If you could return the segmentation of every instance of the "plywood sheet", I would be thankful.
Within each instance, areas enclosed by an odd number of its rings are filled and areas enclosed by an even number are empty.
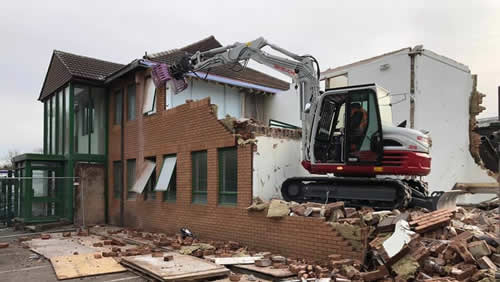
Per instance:
[[[228,274],[229,270],[223,266],[212,263],[195,257],[168,252],[163,255],[172,255],[174,259],[167,262],[163,261],[163,257],[153,257],[150,255],[145,255],[130,257],[123,257],[121,263],[160,279],[164,281],[201,279],[202,278],[214,277]]]
[[[274,268],[269,266],[270,267],[261,267],[254,265],[236,265],[233,267],[236,267],[242,269],[253,271],[272,276],[278,278],[284,278],[294,276],[294,274],[287,269]]]
[[[93,254],[85,254],[83,255],[61,256],[51,258],[50,260],[55,271],[56,275],[59,280],[82,277],[105,274],[127,271],[124,267],[119,264],[111,257],[104,257],[99,259],[95,259]]]

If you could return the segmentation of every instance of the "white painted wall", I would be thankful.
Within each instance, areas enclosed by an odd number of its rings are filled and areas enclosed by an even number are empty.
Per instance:
[[[237,118],[241,118],[241,96],[237,88],[234,88],[227,86],[210,82],[193,79],[189,81],[188,88],[178,94],[172,96],[172,101],[173,107],[184,104],[187,99],[200,100],[209,96],[212,104],[216,104],[218,107],[218,118],[220,119],[224,118],[228,114]]]
[[[281,198],[281,184],[288,178],[298,176],[306,176],[311,175],[301,166],[301,155],[300,153],[301,141],[294,139],[281,139],[264,136],[257,136],[257,150],[253,152],[253,197],[259,197],[263,200],[269,200],[273,198]]]
[[[472,89],[472,79],[469,69],[463,65],[429,51],[425,50],[422,55],[416,56],[415,69],[416,80],[415,99],[415,128],[430,130],[433,143],[431,153],[432,159],[431,174],[424,179],[429,182],[430,190],[450,190],[456,182],[490,182],[495,181],[476,165],[471,156],[468,148],[469,142],[468,122],[469,118],[469,99]],[[391,95],[393,123],[396,125],[406,119],[409,123],[410,107],[410,58],[408,54],[408,48],[397,53],[389,55],[364,63],[354,65],[330,74],[335,75],[347,72],[349,85],[376,83],[390,91]],[[381,70],[380,65],[389,64],[389,69]]]
[[[291,84],[289,90],[276,93],[275,95],[266,96],[264,103],[264,116],[266,125],[270,119],[272,119],[291,124],[300,127],[302,125],[300,117],[301,110],[300,107],[300,96],[298,90],[295,89],[295,85]]]
[[[457,64],[448,59],[426,50],[416,60],[415,127],[430,130],[433,143],[431,150],[432,162],[432,172],[427,178],[433,190],[449,190],[456,182],[491,182],[496,181],[487,175],[486,171],[482,170],[474,161],[469,151],[469,97],[472,91],[472,77],[468,68]]]

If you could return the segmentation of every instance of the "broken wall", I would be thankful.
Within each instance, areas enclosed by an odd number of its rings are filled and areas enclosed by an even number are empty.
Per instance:
[[[432,140],[431,157],[431,174],[423,179],[429,182],[430,191],[445,190],[450,190],[456,182],[491,182],[496,180],[488,176],[487,172],[479,167],[472,157],[470,150],[469,129],[472,119],[469,108],[473,86],[473,79],[468,67],[452,60],[424,49],[420,54],[415,56],[415,129],[429,130]],[[393,123],[398,124],[406,119],[410,125],[411,73],[411,60],[409,55],[410,47],[391,54],[370,59],[331,71],[328,75],[338,75],[347,73],[349,85],[376,83],[389,91],[391,96]]]
[[[284,180],[291,177],[310,176],[309,172],[302,167],[301,162],[301,142],[300,138],[290,138],[266,136],[256,136],[256,148],[253,153],[253,197],[259,197],[263,200],[277,199],[281,199],[281,186]]]
[[[158,91],[157,113],[150,116],[138,115],[136,121],[125,121],[124,159],[137,159],[137,168],[142,165],[144,157],[156,157],[156,172],[159,176],[164,156],[173,154],[177,156],[176,193],[176,201],[166,201],[162,192],[155,192],[155,198],[139,195],[131,200],[124,197],[124,225],[128,227],[150,231],[159,231],[171,234],[178,232],[181,227],[188,227],[197,237],[218,240],[235,240],[254,249],[271,251],[289,256],[297,256],[309,258],[325,257],[334,252],[348,258],[360,258],[362,253],[353,249],[345,239],[321,218],[288,217],[280,219],[267,218],[264,213],[249,212],[246,208],[252,204],[253,184],[254,153],[257,149],[251,138],[240,144],[241,138],[216,117],[209,98],[191,102],[168,110],[164,110],[165,90]],[[218,148],[237,147],[237,203],[233,205],[219,205],[219,189]],[[120,159],[120,126],[112,124],[110,119],[108,167],[108,203],[109,223],[120,224],[120,199],[114,196],[113,183],[112,162]],[[192,152],[207,150],[207,200],[206,204],[192,203]],[[270,129],[259,125],[250,130],[260,136],[279,136],[289,138],[291,143],[281,147],[286,148],[297,146],[300,138],[299,131],[294,130]],[[136,80],[138,108],[141,103],[143,76],[138,75]],[[114,116],[113,98],[110,98],[109,115]],[[129,80],[114,85],[115,89],[129,85]],[[288,144],[284,139],[282,144]],[[293,154],[299,156],[298,151]],[[127,187],[126,180],[123,187]]]
[[[301,107],[299,91],[295,88],[295,84],[290,84],[290,89],[286,91],[282,91],[269,96],[265,96],[264,107],[264,112],[265,124],[268,124],[269,120],[272,119],[290,124],[301,128],[302,125],[301,120]]]

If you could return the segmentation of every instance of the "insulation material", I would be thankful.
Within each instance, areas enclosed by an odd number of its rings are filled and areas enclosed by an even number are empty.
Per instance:
[[[144,189],[156,166],[155,162],[150,161],[145,159],[144,163],[144,167],[141,174],[137,180],[131,190],[134,192],[138,193],[142,193]]]
[[[162,167],[155,190],[156,191],[167,191],[176,165],[176,156],[170,156],[172,157],[168,157],[164,158]]]

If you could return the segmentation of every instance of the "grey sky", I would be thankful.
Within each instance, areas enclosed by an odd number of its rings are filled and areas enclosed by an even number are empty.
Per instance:
[[[215,36],[223,45],[238,41],[248,41],[261,36],[293,52],[313,54],[319,61],[322,70],[401,48],[422,44],[426,48],[470,66],[473,73],[479,74],[479,90],[487,94],[484,104],[487,108],[481,117],[497,115],[497,88],[500,83],[500,16],[500,1],[400,1],[290,1],[143,1],[17,1],[3,2],[0,11],[0,25],[2,64],[0,71],[0,88],[2,99],[0,106],[0,116],[2,123],[0,137],[0,157],[13,148],[27,153],[43,146],[43,106],[37,100],[53,49],[65,51],[121,63],[126,63],[143,55],[145,51],[154,52],[180,47],[211,35]]]

